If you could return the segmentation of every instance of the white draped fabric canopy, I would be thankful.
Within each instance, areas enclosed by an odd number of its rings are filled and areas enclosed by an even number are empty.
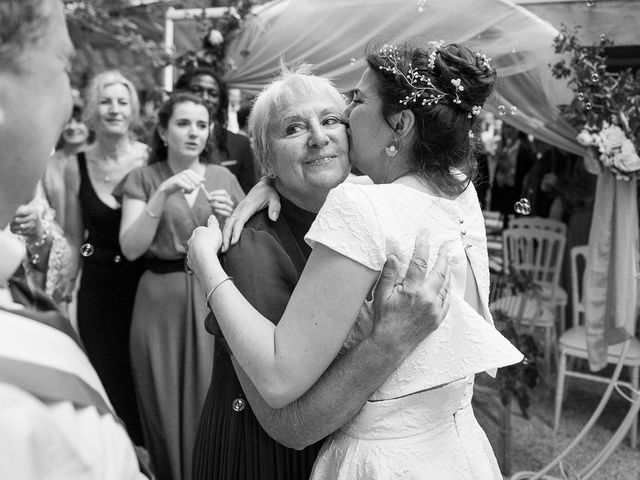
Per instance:
[[[318,74],[331,78],[342,91],[355,87],[365,67],[363,56],[367,43],[418,36],[428,39],[462,43],[489,56],[500,77],[495,94],[486,107],[496,113],[502,104],[505,108],[504,121],[548,143],[574,153],[583,154],[585,149],[575,142],[575,131],[561,116],[556,105],[570,101],[570,94],[565,82],[553,79],[548,65],[556,60],[552,45],[558,30],[524,8],[505,0],[432,0],[421,2],[409,0],[277,0],[257,8],[254,16],[246,19],[242,29],[229,47],[227,56],[236,67],[226,77],[230,85],[251,92],[258,92],[278,70],[281,57],[287,62],[305,61],[314,65]],[[424,12],[419,12],[418,3],[424,3]],[[516,107],[517,113],[512,115],[512,107]]]

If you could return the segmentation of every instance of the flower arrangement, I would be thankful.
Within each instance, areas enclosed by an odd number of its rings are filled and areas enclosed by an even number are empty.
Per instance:
[[[640,171],[640,158],[637,153],[640,146],[640,72],[634,74],[631,69],[618,72],[607,71],[606,49],[613,46],[613,42],[602,33],[599,43],[589,46],[582,46],[577,38],[579,26],[571,30],[563,23],[560,34],[554,40],[554,48],[556,53],[568,56],[551,66],[553,76],[558,79],[569,78],[568,84],[576,96],[569,105],[560,105],[561,112],[570,123],[581,130],[576,139],[579,143],[589,148],[589,155],[596,173],[608,168],[618,179],[629,180]]]
[[[199,67],[209,67],[223,74],[229,70],[235,70],[236,67],[232,60],[225,59],[226,48],[235,31],[242,27],[243,21],[250,13],[253,6],[258,2],[254,0],[236,0],[220,18],[205,18],[204,11],[197,28],[203,33],[201,48],[196,51],[189,51],[181,55],[174,60],[175,65],[182,70],[187,70]]]

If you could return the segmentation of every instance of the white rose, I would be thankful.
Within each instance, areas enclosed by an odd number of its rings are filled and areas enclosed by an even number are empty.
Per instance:
[[[621,152],[616,154],[613,159],[613,165],[620,170],[628,173],[640,170],[640,158],[637,153],[633,144],[629,139],[625,138],[622,144]]]
[[[590,133],[585,129],[584,129],[577,135],[576,139],[578,143],[584,146],[590,146],[594,145],[594,139],[592,134]]]
[[[209,33],[207,40],[211,46],[215,46],[220,44],[224,41],[224,37],[220,31],[216,29],[212,29]]]
[[[606,127],[601,130],[600,135],[602,142],[602,149],[603,153],[608,153],[612,151],[621,147],[623,142],[626,138],[624,131],[619,127],[615,125],[611,125]]]

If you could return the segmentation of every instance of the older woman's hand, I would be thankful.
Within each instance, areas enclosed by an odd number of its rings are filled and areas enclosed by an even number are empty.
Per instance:
[[[371,337],[388,352],[398,352],[403,359],[423,340],[438,328],[449,310],[451,274],[448,258],[448,245],[444,244],[440,249],[434,268],[427,274],[427,268],[429,255],[428,234],[422,232],[416,239],[414,252],[404,279],[399,274],[399,264],[396,256],[389,256],[375,291],[374,310],[374,325]]]
[[[269,218],[273,221],[277,220],[281,209],[279,196],[275,188],[273,187],[269,178],[263,177],[249,192],[245,198],[240,202],[226,222],[224,226],[222,252],[226,252],[230,246],[236,243],[239,239],[243,228],[247,221],[256,213],[268,206]]]
[[[190,269],[201,279],[206,278],[211,267],[218,262],[217,255],[222,243],[222,237],[219,224],[214,214],[208,218],[207,227],[201,226],[196,228],[193,232],[188,242],[187,263]]]

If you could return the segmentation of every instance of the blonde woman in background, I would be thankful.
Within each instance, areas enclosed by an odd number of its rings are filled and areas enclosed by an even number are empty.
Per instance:
[[[138,445],[143,442],[132,377],[128,345],[132,309],[137,284],[142,271],[140,262],[129,262],[121,252],[118,240],[121,212],[121,206],[112,194],[114,188],[131,170],[147,163],[148,147],[133,137],[132,129],[139,116],[139,101],[135,86],[118,71],[109,71],[97,75],[91,82],[86,93],[86,104],[82,119],[95,134],[95,141],[83,152],[77,153],[77,161],[70,161],[65,171],[65,230],[76,252],[82,258],[82,273],[77,298],[78,329],[90,359],[99,374],[116,411],[125,423],[132,438]]]

